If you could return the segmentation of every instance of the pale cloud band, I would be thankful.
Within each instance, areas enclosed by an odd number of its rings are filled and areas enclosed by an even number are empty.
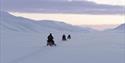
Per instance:
[[[80,1],[64,0],[1,0],[1,10],[5,11],[18,12],[25,12],[40,13],[72,13],[87,14],[121,14],[119,15],[124,14],[125,10],[125,7],[123,6],[110,5],[102,4],[98,4],[94,2],[86,1]]]

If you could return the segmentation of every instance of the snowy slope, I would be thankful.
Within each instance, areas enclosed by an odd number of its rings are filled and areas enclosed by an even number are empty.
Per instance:
[[[58,31],[56,30],[61,31],[70,31],[79,32],[77,31],[82,32],[89,32],[87,29],[76,26],[75,26],[61,22],[59,22],[48,20],[36,21],[20,17],[18,17],[8,14],[10,13],[2,12],[1,10],[1,18],[0,19],[1,23],[0,27],[1,26],[3,30],[7,30],[18,31],[23,32],[21,31],[27,32],[25,31],[34,32],[38,32],[47,31],[51,31],[55,30]]]
[[[125,24],[122,24],[116,27],[117,28],[111,29],[106,30],[104,31],[112,32],[116,32],[125,33]]]
[[[125,24],[122,24],[117,27],[113,29],[113,30],[125,32]]]

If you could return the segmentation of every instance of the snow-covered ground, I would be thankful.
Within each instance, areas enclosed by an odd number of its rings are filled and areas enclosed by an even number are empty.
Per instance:
[[[52,32],[55,39],[54,39],[57,45],[56,47],[47,47],[46,45],[47,35],[49,35],[49,32],[36,33],[32,32],[28,33],[29,32],[17,32],[11,31],[9,32],[1,31],[1,63],[125,63],[125,34],[123,33],[107,32],[89,33],[70,33],[72,37],[72,39],[64,42],[60,40],[63,33],[60,33]]]
[[[83,28],[76,26],[75,26],[61,22],[51,21],[44,21],[46,20],[41,21],[37,21],[26,19],[27,18],[18,17],[11,15],[5,12],[1,12],[0,25],[0,63],[125,63],[125,33],[123,32],[119,32],[111,30],[110,29],[111,32],[108,31],[98,32],[94,30],[92,30],[88,28]],[[51,31],[54,37],[54,41],[56,42],[57,46],[55,47],[47,47],[46,44],[47,37]],[[61,38],[62,34],[67,34],[65,35],[71,34],[72,39],[64,42],[60,40],[62,39]],[[124,26],[121,27],[123,28],[119,27],[116,29],[119,31],[124,31]]]

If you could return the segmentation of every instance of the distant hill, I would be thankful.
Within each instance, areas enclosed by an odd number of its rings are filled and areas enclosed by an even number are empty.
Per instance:
[[[114,30],[118,30],[125,31],[125,23],[118,26],[119,27],[114,28]]]
[[[0,22],[1,22],[0,26],[3,31],[6,30],[6,31],[10,31],[11,29],[11,31],[26,32],[35,32],[50,31],[63,31],[78,32],[91,32],[86,28],[85,28],[77,26],[73,26],[73,25],[62,22],[55,21],[49,20],[44,20],[38,21],[32,20],[25,18],[21,17],[17,17],[10,14],[9,13],[0,11],[1,15]]]
[[[117,32],[125,32],[125,23],[123,24],[122,24],[113,29],[110,29],[106,31]]]
[[[123,32],[125,32],[125,23],[123,24],[122,24],[112,30]]]

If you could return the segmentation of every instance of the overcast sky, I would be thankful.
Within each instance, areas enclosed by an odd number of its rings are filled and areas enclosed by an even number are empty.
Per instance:
[[[92,1],[97,3],[104,4],[117,5],[124,5],[125,7],[125,0],[89,0],[87,1]]]
[[[0,9],[4,11],[8,11],[12,14],[16,16],[19,16],[31,19],[38,20],[53,20],[60,21],[75,25],[102,25],[107,24],[105,25],[116,24],[120,24],[125,23],[124,21],[125,21],[124,17],[125,13],[125,7],[124,0],[0,0],[2,2],[0,2],[1,7]],[[99,28],[102,29],[103,29],[103,27]]]
[[[111,1],[107,0],[88,0],[90,1],[84,0],[1,0],[1,10],[5,11],[18,12],[25,12],[40,13],[71,13],[86,14],[123,14],[124,10],[125,12],[125,6],[124,8],[123,3],[120,3],[124,0],[109,0]],[[113,4],[110,4],[111,3]]]

